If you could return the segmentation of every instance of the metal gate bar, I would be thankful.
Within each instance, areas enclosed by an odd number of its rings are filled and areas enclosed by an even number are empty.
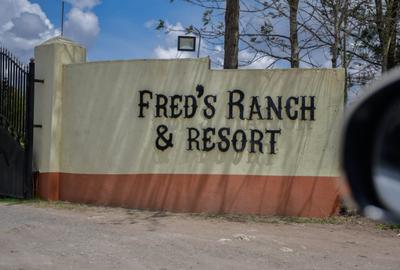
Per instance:
[[[34,72],[35,68],[33,60],[28,65],[24,65],[6,49],[0,47],[0,195],[4,196],[20,198],[33,198],[32,164],[33,142],[33,117],[34,95],[34,83],[35,85]]]

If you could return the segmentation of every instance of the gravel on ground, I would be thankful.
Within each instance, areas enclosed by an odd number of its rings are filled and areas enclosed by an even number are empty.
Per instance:
[[[298,269],[400,269],[400,238],[397,231],[359,217],[341,218],[322,220],[287,218],[238,217],[232,216],[180,214],[144,211],[118,208],[93,207],[63,203],[29,202],[24,203],[0,201],[0,269],[10,270],[83,269],[93,270],[114,269]]]

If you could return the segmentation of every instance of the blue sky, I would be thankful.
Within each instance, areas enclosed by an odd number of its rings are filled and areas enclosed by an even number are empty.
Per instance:
[[[174,0],[172,4],[170,0],[65,0],[66,4],[65,15],[65,36],[87,47],[88,61],[154,58],[173,58],[196,57],[196,53],[182,52],[177,52],[177,32],[166,33],[154,30],[158,19],[164,19],[169,27],[180,29],[189,25],[201,26],[203,9],[187,3],[183,0]],[[0,0],[0,45],[7,48],[22,61],[26,62],[33,57],[33,48],[47,40],[60,34],[61,0]],[[241,48],[239,55],[239,63],[242,68],[251,68],[264,69],[268,67],[279,68],[287,68],[289,63],[280,61],[275,64],[273,58],[263,55],[259,59],[257,54],[246,48]],[[213,68],[221,68],[223,61],[223,47],[219,44],[206,44],[202,41],[201,57],[210,56]],[[322,51],[316,51],[316,58],[322,66],[330,66],[329,53]],[[240,18],[245,26],[249,22],[259,24],[265,22],[258,17],[252,15]],[[283,32],[287,31],[288,23],[284,22],[276,25],[284,29],[277,29]]]
[[[88,55],[90,60],[111,59],[150,58],[155,57],[154,50],[157,46],[164,44],[165,35],[151,27],[146,26],[149,22],[161,19],[167,19],[173,24],[180,22],[187,24],[198,23],[201,16],[202,10],[192,5],[178,1],[171,4],[169,0],[103,0],[100,4],[94,7],[93,11],[99,19],[100,31],[95,41],[89,46]],[[36,0],[31,2],[39,4],[54,24],[60,27],[60,1],[54,0]],[[68,13],[72,6],[66,2],[66,8],[65,13]]]
[[[176,47],[175,41],[162,32],[154,30],[155,25],[150,22],[155,22],[159,19],[164,19],[173,25],[180,23],[184,25],[197,24],[201,21],[202,9],[178,0],[172,3],[168,0],[68,0],[65,5],[65,20],[67,24],[66,36],[85,45],[88,49],[88,60],[130,59],[135,58],[161,58],[164,51],[160,52],[160,48],[165,51],[172,50],[172,46]],[[50,37],[59,34],[61,11],[61,0],[0,0],[0,9],[7,9],[7,4],[12,5],[11,1],[17,2],[22,6],[37,4],[50,22],[52,28],[46,37]],[[75,26],[72,26],[71,12],[74,8],[83,11],[75,15],[82,16],[91,15],[93,23],[97,17],[97,26],[90,27],[88,23],[75,17]],[[26,54],[32,53],[31,48],[20,48],[16,46],[15,51],[24,58]],[[0,35],[0,42],[12,49],[13,44]],[[85,25],[89,28],[84,33],[78,34]],[[37,42],[41,42],[46,38],[42,36]],[[15,14],[16,18],[21,14]],[[0,28],[2,23],[0,19]]]
[[[183,33],[155,31],[158,19],[165,19],[167,28],[180,29],[193,24],[198,27],[202,24],[203,9],[182,0],[152,0],[66,0],[64,36],[87,47],[89,61],[127,59],[160,58],[179,58],[196,57],[197,53],[177,52],[177,36]],[[0,0],[0,45],[8,48],[24,62],[33,56],[33,48],[39,44],[53,37],[60,35],[61,15],[61,0]],[[239,52],[239,63],[246,68],[266,68],[274,60],[269,57],[262,57],[255,60],[254,53],[245,48]],[[200,57],[210,56],[213,67],[220,68],[223,62],[223,44],[219,44],[202,42]],[[243,21],[249,21],[256,18],[248,17]],[[247,63],[251,60],[251,64]]]

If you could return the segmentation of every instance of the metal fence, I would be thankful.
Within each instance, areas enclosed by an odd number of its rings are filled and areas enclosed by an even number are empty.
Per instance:
[[[32,60],[29,65],[24,65],[8,50],[0,47],[0,195],[21,198],[33,197],[32,164],[33,123],[34,85],[35,81],[34,76],[34,63]]]

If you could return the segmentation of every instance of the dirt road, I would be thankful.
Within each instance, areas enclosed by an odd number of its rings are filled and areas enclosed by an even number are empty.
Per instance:
[[[0,269],[26,270],[35,269],[97,269],[280,269],[400,269],[400,239],[395,231],[379,229],[374,223],[359,218],[342,224],[324,224],[292,223],[284,224],[278,219],[261,219],[257,222],[237,222],[224,219],[180,214],[170,214],[122,209],[80,206],[65,204],[55,205],[44,203],[17,204],[0,202]]]

